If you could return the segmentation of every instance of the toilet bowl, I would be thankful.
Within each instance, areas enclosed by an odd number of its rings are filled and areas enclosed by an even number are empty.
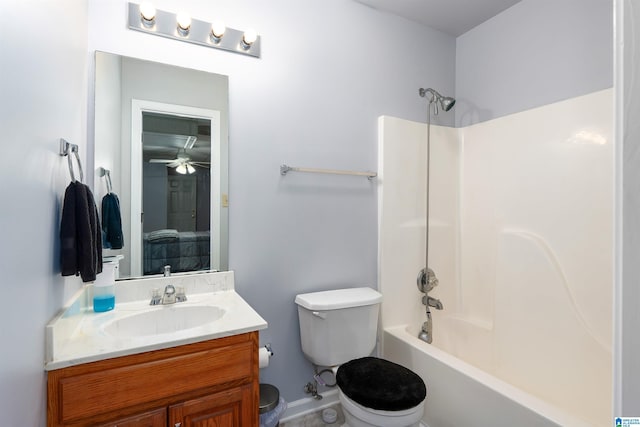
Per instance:
[[[339,400],[342,406],[345,417],[345,423],[342,427],[418,427],[424,412],[424,400],[418,405],[412,408],[401,411],[390,411],[376,410],[362,406],[347,397],[339,390]]]
[[[371,288],[361,287],[303,294],[296,296],[295,302],[298,306],[302,350],[308,360],[318,367],[336,367],[336,382],[339,389],[339,397],[348,427],[409,427],[418,426],[423,414],[426,395],[426,387],[422,379],[411,370],[386,360],[369,356],[376,345],[379,305],[383,296]]]
[[[339,367],[336,374],[336,381],[339,388],[339,397],[342,404],[348,427],[369,427],[373,426],[396,427],[417,426],[423,414],[426,395],[426,386],[420,377],[409,369],[389,361],[373,357],[365,357],[349,361]]]

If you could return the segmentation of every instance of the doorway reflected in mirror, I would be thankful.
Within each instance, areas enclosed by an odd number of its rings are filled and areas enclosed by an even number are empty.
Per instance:
[[[143,204],[142,208],[143,238],[143,275],[156,275],[164,270],[164,266],[169,265],[172,272],[184,272],[210,269],[211,223],[211,121],[207,119],[143,112],[142,116],[143,178]]]

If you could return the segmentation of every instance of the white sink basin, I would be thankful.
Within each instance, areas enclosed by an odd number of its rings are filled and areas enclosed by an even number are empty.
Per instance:
[[[207,325],[220,319],[225,314],[225,310],[216,306],[194,305],[188,306],[172,305],[168,306],[153,307],[148,310],[114,320],[104,325],[104,332],[112,336],[122,338],[144,337],[154,335],[160,335],[183,331]]]

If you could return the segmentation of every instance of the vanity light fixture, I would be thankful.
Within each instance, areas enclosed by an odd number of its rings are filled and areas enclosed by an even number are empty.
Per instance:
[[[156,10],[152,3],[148,1],[145,1],[140,4],[139,9],[141,23],[148,28],[155,26],[155,20]]]
[[[177,25],[177,30],[180,35],[184,37],[188,36],[189,34],[192,21],[191,16],[184,12],[179,12],[176,17]]]
[[[220,19],[211,23],[191,18],[188,14],[182,12],[177,14],[156,9],[150,2],[145,1],[140,4],[129,3],[129,10],[128,25],[129,29],[187,42],[260,58],[261,38],[254,29],[243,31],[227,27]]]
[[[252,44],[256,41],[257,37],[257,32],[253,29],[249,29],[244,32],[242,40],[242,48],[246,50],[251,48]]]
[[[223,21],[219,20],[217,20],[212,23],[211,32],[211,37],[213,42],[216,43],[220,43],[221,40],[226,30],[226,26]]]

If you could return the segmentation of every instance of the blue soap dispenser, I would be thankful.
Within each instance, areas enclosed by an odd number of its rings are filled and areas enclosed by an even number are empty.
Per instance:
[[[104,312],[112,310],[115,308],[115,281],[117,264],[110,262],[103,263],[103,272],[97,275],[96,280],[93,285],[93,306],[94,312]]]

